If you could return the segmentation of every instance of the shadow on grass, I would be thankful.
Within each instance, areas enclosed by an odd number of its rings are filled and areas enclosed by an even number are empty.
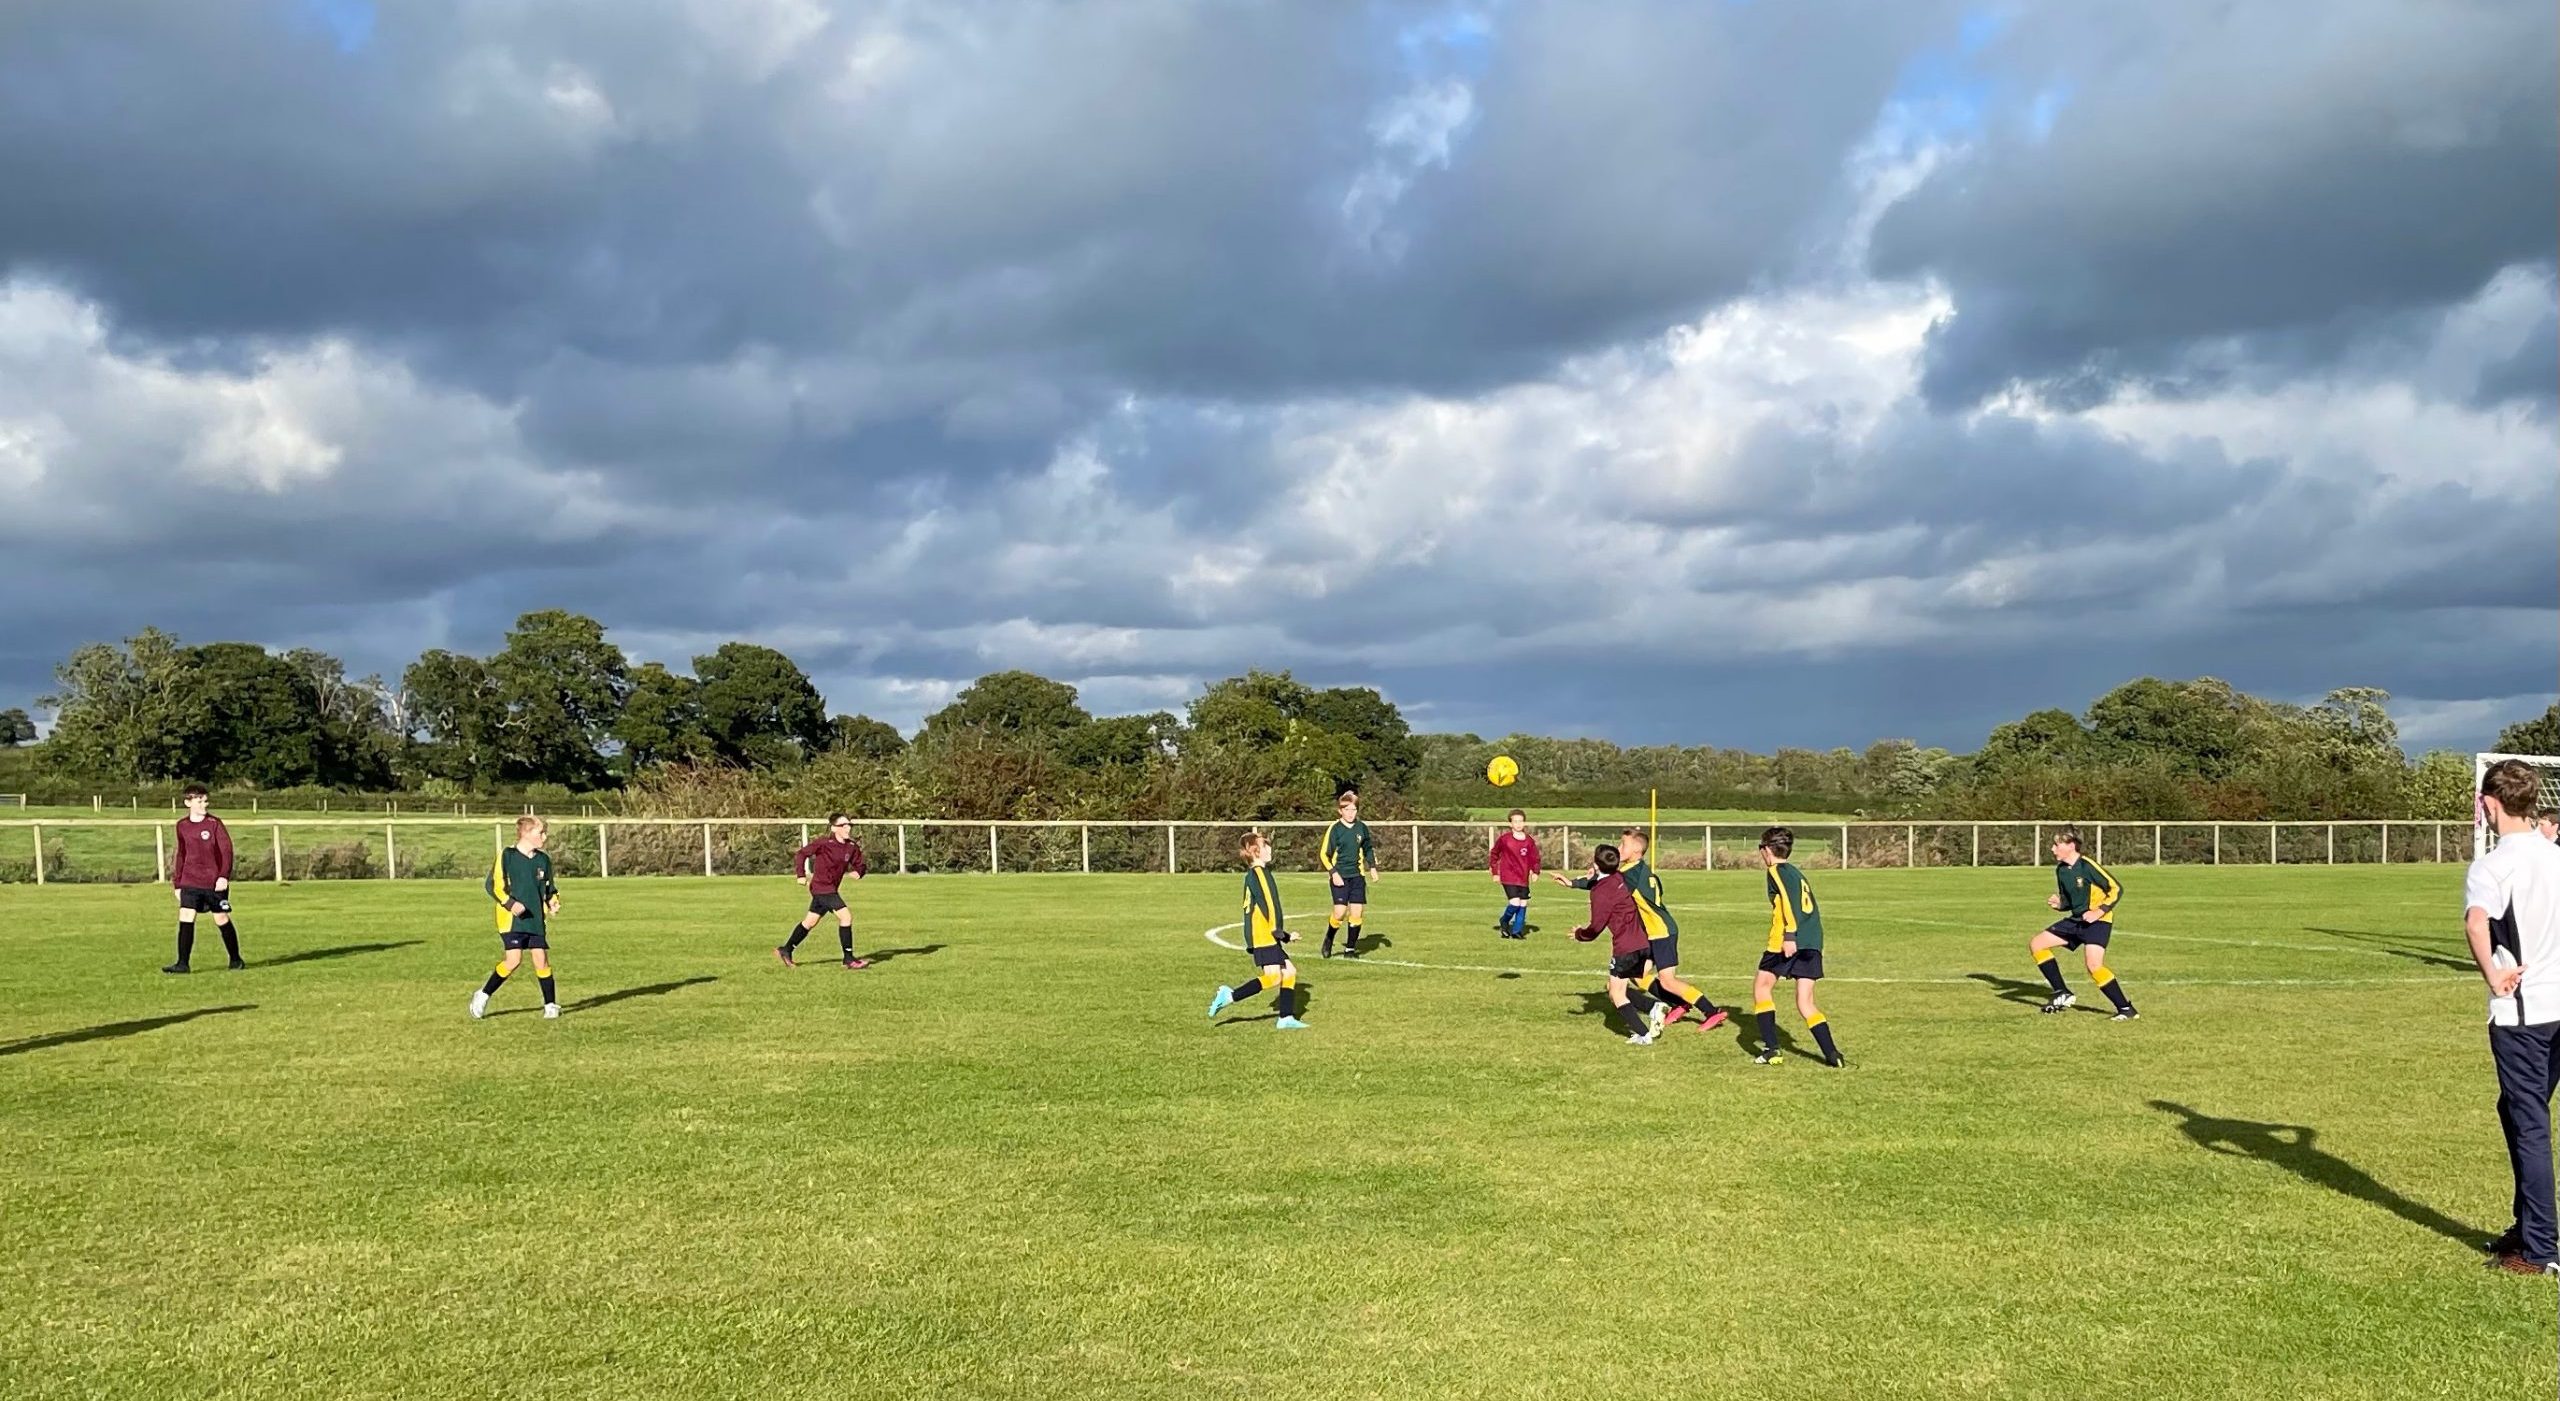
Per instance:
[[[661,996],[689,987],[719,981],[717,975],[702,975],[685,979],[620,989],[592,996],[561,1005],[564,1013],[589,1011],[631,999]],[[531,1007],[516,1007],[490,1013],[493,1017],[537,1013],[540,1009],[538,1005]]]
[[[2280,1167],[2303,1180],[2378,1207],[2412,1224],[2477,1250],[2488,1234],[2451,1218],[2380,1183],[2363,1170],[2314,1145],[2318,1130],[2305,1126],[2211,1117],[2173,1101],[2151,1100],[2150,1108],[2179,1117],[2178,1129],[2199,1147],[2216,1154],[2251,1158]]]
[[[873,966],[898,958],[916,958],[927,957],[947,949],[947,944],[933,943],[920,946],[884,949],[857,955]]]
[[[388,942],[378,942],[344,945],[303,951],[260,961],[256,966],[273,967],[328,960],[394,950],[419,945],[423,940],[411,939]]]
[[[254,1010],[256,1004],[234,1004],[193,1010],[181,1013],[98,1025],[0,1043],[0,1056],[7,1056],[72,1044],[130,1036],[210,1016]]]
[[[2373,931],[2318,927],[2307,927],[2311,933],[2347,939],[2393,957],[2476,976],[2477,970],[2471,959],[2412,946],[2408,937]]]
[[[2053,995],[2052,990],[2040,980],[2033,981],[2003,977],[1977,971],[1966,976],[1991,988],[2001,1000],[2025,1006],[2041,1008]],[[2111,1015],[2111,1007],[2082,1002],[2071,1010]]]

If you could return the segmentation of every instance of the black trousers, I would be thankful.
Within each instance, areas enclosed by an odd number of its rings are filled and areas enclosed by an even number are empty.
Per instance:
[[[2515,1184],[2514,1209],[2525,1259],[2540,1265],[2560,1258],[2560,1221],[2555,1219],[2550,1103],[2560,1082],[2560,1021],[2537,1026],[2489,1027],[2489,1038],[2500,1089],[2498,1111]]]

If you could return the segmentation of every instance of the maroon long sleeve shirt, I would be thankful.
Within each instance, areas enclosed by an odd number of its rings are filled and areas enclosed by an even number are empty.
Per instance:
[[[807,877],[811,894],[837,894],[848,875],[857,880],[867,873],[867,864],[860,843],[826,836],[813,840],[795,853],[793,867],[795,875]]]
[[[1496,835],[1489,851],[1488,868],[1499,883],[1507,885],[1526,885],[1533,881],[1542,864],[1540,849],[1534,837],[1524,834],[1517,836],[1506,830]]]
[[[1601,877],[1589,887],[1590,917],[1585,929],[1604,929],[1611,935],[1611,950],[1614,955],[1632,954],[1648,949],[1648,937],[1634,898],[1622,876],[1613,873]]]
[[[220,818],[209,815],[200,822],[182,818],[176,825],[177,847],[172,878],[174,887],[184,889],[212,889],[218,880],[227,880],[233,872],[234,849],[226,827]]]

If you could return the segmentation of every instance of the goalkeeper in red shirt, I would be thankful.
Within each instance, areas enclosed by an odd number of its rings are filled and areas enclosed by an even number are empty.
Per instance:
[[[1532,888],[1542,869],[1541,851],[1535,837],[1529,833],[1525,811],[1515,808],[1509,813],[1509,828],[1495,837],[1488,853],[1488,869],[1503,890],[1507,902],[1494,927],[1505,938],[1524,939],[1533,927],[1526,923]]]

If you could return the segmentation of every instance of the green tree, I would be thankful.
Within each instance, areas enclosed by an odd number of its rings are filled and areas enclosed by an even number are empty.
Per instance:
[[[2471,816],[2474,793],[2474,756],[2454,750],[2436,750],[2427,753],[2409,770],[2402,788],[2401,815],[2415,819],[2458,820]]]
[[[38,702],[55,715],[52,737],[43,750],[47,764],[68,775],[130,781],[166,780],[187,776],[188,746],[209,722],[209,704],[193,681],[187,652],[174,636],[147,628],[122,645],[90,644],[77,649],[56,671],[57,690]]]
[[[1181,725],[1169,712],[1155,712],[1150,714],[1100,718],[1065,733],[1058,746],[1059,757],[1071,767],[1087,770],[1116,766],[1135,768],[1172,756]]]
[[[2497,739],[2494,752],[2539,756],[2560,756],[2560,703],[2554,703],[2540,717],[2503,728]]]
[[[963,730],[981,730],[1039,738],[1055,738],[1092,721],[1089,713],[1080,705],[1075,687],[1019,669],[986,674],[958,693],[952,702],[926,719],[918,738],[941,737]]]
[[[0,748],[13,748],[34,742],[38,737],[36,727],[26,711],[20,707],[0,711]]]
[[[823,700],[804,672],[784,653],[756,644],[730,642],[695,660],[703,727],[719,758],[769,769],[794,762],[822,750],[831,736]]]
[[[186,736],[184,769],[210,783],[247,783],[265,788],[324,783],[325,735],[318,694],[301,668],[253,643],[225,642],[192,647],[187,654],[195,685],[208,703],[202,722]]]
[[[907,741],[894,726],[866,715],[837,715],[829,722],[832,735],[828,752],[847,753],[871,761],[884,763],[895,759],[907,750]]]
[[[423,739],[414,758],[417,769],[428,777],[480,788],[500,780],[504,766],[503,734],[508,714],[498,681],[477,657],[432,648],[405,670],[401,688],[411,733]]]
[[[2047,708],[1994,728],[1975,757],[1976,766],[1989,774],[2024,767],[2046,766],[2080,761],[2090,749],[2090,737],[2075,716],[2060,708]]]
[[[2144,676],[2114,689],[2094,702],[2087,713],[2087,734],[2095,749],[2112,760],[2164,762],[2170,770],[2219,779],[2231,773],[2245,757],[2247,698],[2215,677],[2175,683]]]
[[[1359,751],[1355,776],[1370,783],[1399,791],[1409,785],[1422,763],[1419,747],[1413,742],[1409,726],[1399,709],[1374,688],[1348,687],[1316,691],[1306,705],[1303,718],[1322,730],[1354,740]]]
[[[509,777],[558,783],[575,788],[595,787],[607,776],[601,752],[628,688],[627,663],[621,651],[606,639],[603,626],[591,618],[557,609],[523,614],[506,636],[504,647],[487,663],[508,712],[500,743]]]
[[[609,732],[621,744],[628,773],[669,762],[690,761],[708,757],[712,749],[702,713],[698,683],[691,677],[672,671],[660,662],[648,662],[630,673],[628,692]]]

